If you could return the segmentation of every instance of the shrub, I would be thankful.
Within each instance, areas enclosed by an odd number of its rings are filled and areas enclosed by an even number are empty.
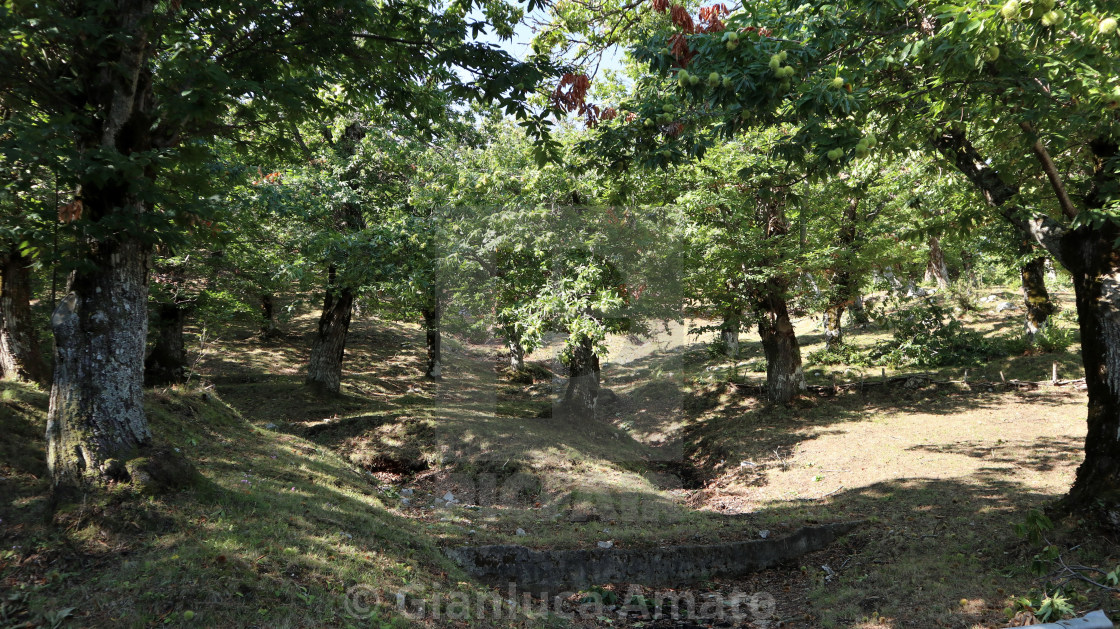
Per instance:
[[[833,350],[825,347],[807,354],[807,363],[819,365],[847,365],[867,367],[872,366],[873,362],[865,352],[851,345],[843,344]]]
[[[1060,353],[1068,350],[1075,340],[1075,330],[1068,328],[1064,328],[1052,323],[1047,325],[1035,335],[1035,347],[1040,351],[1046,353]]]
[[[894,330],[893,339],[878,343],[867,355],[878,364],[887,364],[894,367],[907,366],[924,367],[965,366],[982,364],[997,356],[1006,355],[1006,348],[1002,343],[985,338],[982,334],[965,328],[950,312],[929,300],[925,300],[912,306],[901,309],[885,317],[886,323]]]

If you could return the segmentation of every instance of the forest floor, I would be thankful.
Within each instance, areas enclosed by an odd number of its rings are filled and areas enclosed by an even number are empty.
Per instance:
[[[769,405],[748,392],[762,381],[760,348],[747,334],[737,361],[721,357],[684,325],[668,325],[650,338],[616,338],[603,365],[604,392],[598,417],[572,423],[551,417],[562,382],[553,344],[529,356],[533,369],[513,376],[504,371],[499,345],[445,336],[443,381],[423,380],[423,335],[418,327],[356,317],[348,344],[342,395],[325,399],[300,386],[314,320],[310,315],[289,321],[287,337],[268,342],[237,332],[204,344],[189,386],[151,392],[148,406],[158,433],[194,458],[207,484],[190,495],[133,502],[114,499],[50,520],[42,460],[42,392],[5,384],[1,420],[0,578],[11,591],[26,594],[0,617],[45,623],[67,607],[79,626],[175,624],[213,626],[401,626],[405,624],[386,593],[377,619],[356,621],[343,593],[357,583],[427,601],[441,587],[488,600],[510,597],[471,582],[437,550],[456,545],[515,543],[537,548],[642,548],[782,536],[804,525],[860,519],[861,527],[829,548],[790,564],[736,579],[716,579],[666,590],[620,586],[582,593],[567,603],[604,601],[570,621],[540,613],[528,617],[473,613],[474,626],[791,627],[1005,627],[1016,597],[1037,594],[1044,585],[1029,569],[1040,548],[1016,536],[1013,527],[1066,492],[1081,457],[1086,398],[1076,384],[1018,386],[1002,380],[1048,380],[1056,363],[1061,379],[1080,376],[1076,346],[1053,354],[1008,356],[971,369],[966,385],[961,368],[930,371],[930,380],[871,385],[896,370],[806,365],[811,385],[864,381],[869,386],[814,393],[787,407]],[[718,603],[737,591],[775,602],[743,617],[656,619],[636,610],[661,595]],[[1120,548],[1070,521],[1046,535],[1067,561],[1112,570],[1120,561]],[[966,315],[965,325],[992,337],[1017,327],[1021,311],[996,313],[990,308]],[[1070,593],[1074,610],[1118,609],[1120,602],[1087,585]],[[797,322],[805,356],[824,344],[814,320]],[[870,329],[849,331],[849,343],[867,346],[890,335]],[[428,608],[415,622],[430,626],[456,626]]]

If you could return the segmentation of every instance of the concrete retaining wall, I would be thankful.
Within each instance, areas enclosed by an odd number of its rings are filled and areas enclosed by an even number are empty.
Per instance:
[[[476,578],[487,583],[505,585],[512,582],[521,590],[553,591],[614,583],[633,583],[651,586],[673,586],[714,577],[735,576],[773,566],[824,548],[837,538],[855,529],[861,523],[850,522],[803,528],[784,538],[714,544],[641,549],[534,550],[518,545],[494,545],[445,549],[445,553]]]

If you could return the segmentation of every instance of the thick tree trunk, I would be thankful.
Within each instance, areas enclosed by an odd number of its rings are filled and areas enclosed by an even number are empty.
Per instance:
[[[1025,334],[1029,343],[1034,344],[1036,335],[1044,329],[1055,309],[1054,305],[1050,299],[1045,281],[1045,268],[1047,260],[1046,256],[1039,256],[1032,259],[1021,266],[1021,281],[1026,310],[1025,324]],[[1030,255],[1033,249],[1028,241],[1024,241],[1021,250],[1022,255]]]
[[[767,393],[769,401],[786,404],[792,401],[799,393],[807,388],[804,376],[800,351],[794,328],[789,316],[787,303],[780,286],[774,282],[770,282],[767,294],[760,305],[758,312],[759,332],[767,362]]]
[[[1120,532],[1120,251],[1115,244],[1120,240],[1120,228],[1106,220],[1097,230],[1091,230],[1088,225],[1061,235],[1061,249],[1055,257],[1068,269],[1073,277],[1081,336],[1081,347],[1088,392],[1087,430],[1084,461],[1078,468],[1074,484],[1061,506],[1067,509],[1092,513],[1097,521],[1115,532]],[[1114,141],[1096,141],[1090,145],[1095,162],[1093,185],[1086,199],[1086,207],[1097,209],[1105,206],[1120,180],[1114,162],[1120,155],[1120,146]]]
[[[55,369],[47,424],[48,462],[56,488],[85,486],[112,480],[129,480],[122,464],[152,439],[143,407],[143,370],[148,322],[147,316],[149,249],[127,236],[118,241],[100,240],[87,256],[87,264],[71,276],[68,295],[61,300],[51,319],[55,338]]]
[[[739,342],[739,330],[736,328],[729,328],[725,327],[720,330],[720,341],[723,347],[725,355],[731,358],[738,358],[740,349]]]
[[[508,352],[510,370],[518,372],[525,370],[525,351],[522,343],[520,334],[513,325],[508,325],[503,327]]]
[[[1073,276],[1080,325],[1082,354],[1088,391],[1088,430],[1085,442],[1085,460],[1078,469],[1074,484],[1065,500],[1065,505],[1072,508],[1100,509],[1104,522],[1114,530],[1120,531],[1120,253],[1112,247],[1118,234],[1101,234],[1083,233],[1083,229],[1066,236],[1067,255],[1063,260]],[[1075,258],[1079,264],[1067,264]]]
[[[427,363],[425,373],[426,377],[433,380],[441,380],[442,376],[441,351],[441,304],[437,298],[429,308],[423,309],[422,313],[424,320],[426,337]]]
[[[75,148],[93,160],[84,171],[88,178],[79,184],[77,198],[67,207],[66,220],[81,220],[80,262],[68,281],[68,293],[55,308],[51,320],[55,340],[54,375],[47,421],[48,462],[57,499],[69,499],[71,493],[113,481],[133,480],[124,462],[144,452],[152,439],[143,404],[143,375],[148,323],[148,286],[153,234],[145,219],[148,203],[132,194],[152,195],[158,175],[155,166],[140,167],[134,157],[177,146],[184,121],[159,118],[166,113],[158,104],[152,81],[152,18],[156,1],[118,2],[113,11],[86,11],[83,3],[75,3],[77,19],[94,19],[106,32],[118,33],[111,45],[91,47],[90,55],[74,60],[77,80],[69,102],[76,103]],[[165,452],[159,457],[163,464],[176,457]],[[170,484],[150,473],[157,486]]]
[[[846,302],[839,300],[834,300],[826,306],[823,316],[823,324],[827,350],[838,350],[843,344],[843,330],[841,322],[843,314],[845,310]]]
[[[184,326],[189,307],[186,303],[172,302],[157,304],[155,308],[155,342],[145,360],[145,385],[150,386],[158,386],[179,383],[185,379],[187,371],[187,356],[184,339]]]
[[[333,265],[328,268],[328,284],[321,316],[318,323],[316,334],[313,340],[305,383],[323,392],[330,393],[340,393],[342,366],[348,330],[351,320],[354,298],[353,293],[349,288],[336,286],[337,269]]]
[[[725,313],[720,329],[720,341],[725,355],[731,358],[738,358],[740,349],[740,330],[742,315],[736,311]]]
[[[262,340],[270,340],[278,338],[282,335],[276,319],[274,299],[273,295],[267,293],[260,296],[260,313],[261,317],[260,332],[260,336]]]
[[[590,339],[584,338],[572,351],[569,363],[569,380],[562,403],[562,409],[567,417],[573,419],[594,418],[600,383],[600,370],[598,356],[595,355],[593,345]]]
[[[941,248],[939,238],[932,236],[929,239],[929,255],[926,273],[928,277],[936,280],[938,287],[944,289],[948,287],[950,281],[948,268]]]
[[[0,375],[43,384],[48,380],[47,367],[42,355],[38,335],[33,324],[30,306],[31,295],[30,260],[24,256],[14,246],[6,254],[0,255]]]
[[[335,394],[340,393],[342,367],[348,331],[355,305],[354,287],[338,283],[338,267],[331,261],[328,265],[328,280],[323,309],[312,345],[305,383],[320,392]],[[358,232],[366,228],[366,222],[359,206],[353,203],[344,203],[334,211],[335,229],[341,232]],[[348,159],[356,153],[358,145],[365,135],[365,129],[357,122],[352,122],[333,145],[339,154]],[[347,178],[355,178],[347,184],[355,187],[359,173],[355,171],[346,174]]]

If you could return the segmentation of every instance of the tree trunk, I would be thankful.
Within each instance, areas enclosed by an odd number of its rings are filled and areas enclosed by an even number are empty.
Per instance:
[[[944,289],[948,287],[950,282],[948,269],[940,243],[939,239],[935,236],[930,236],[929,241],[929,257],[927,265],[927,277],[931,277],[936,280],[937,284],[940,289]]]
[[[758,312],[759,332],[767,362],[767,394],[770,401],[785,404],[791,402],[799,393],[807,388],[804,376],[800,351],[794,328],[789,317],[787,303],[780,286],[772,280],[768,287],[768,294],[764,297]]]
[[[173,384],[183,382],[187,373],[187,358],[184,339],[184,326],[188,312],[192,305],[190,301],[182,298],[185,286],[184,268],[181,264],[161,265],[156,275],[165,290],[169,294],[161,297],[165,300],[149,305],[149,309],[154,315],[154,322],[150,316],[149,325],[156,327],[153,331],[154,341],[149,350],[145,360],[145,386],[156,386]]]
[[[598,357],[595,355],[592,341],[584,337],[572,351],[569,363],[569,379],[562,405],[564,413],[571,419],[586,419],[594,418],[597,399],[599,394],[600,370]]]
[[[882,273],[882,277],[886,279],[889,285],[888,292],[896,295],[905,294],[913,287],[913,282],[908,279],[908,285],[905,287],[892,270],[888,269]]]
[[[184,326],[189,307],[186,303],[171,302],[155,305],[155,343],[145,359],[145,386],[158,386],[179,383],[185,379],[187,371],[187,358],[184,340]]]
[[[1046,256],[1039,256],[1031,259],[1021,266],[1021,280],[1026,309],[1025,326],[1025,333],[1029,343],[1033,346],[1037,334],[1044,329],[1055,309],[1047,290],[1045,280],[1045,268],[1047,260]],[[1033,248],[1028,241],[1023,241],[1020,253],[1027,256],[1032,253]]]
[[[42,355],[38,335],[33,324],[30,306],[31,294],[30,259],[24,257],[14,245],[8,253],[0,256],[0,375],[43,384],[48,381],[47,367]]]
[[[731,358],[738,358],[740,349],[739,344],[739,330],[736,328],[722,328],[720,332],[720,340],[724,350],[725,355]]]
[[[86,256],[86,264],[71,275],[68,295],[61,300],[51,319],[55,338],[55,370],[47,423],[48,461],[56,489],[100,484],[110,480],[129,480],[122,463],[152,440],[143,406],[143,368],[148,324],[147,307],[148,293],[149,249],[133,238],[97,241]]]
[[[525,370],[525,352],[522,344],[520,335],[513,325],[504,326],[506,344],[508,349],[509,361],[510,369],[515,372],[519,372]]]
[[[853,299],[851,304],[848,309],[849,319],[854,325],[866,325],[870,323],[870,319],[868,315],[862,295],[856,294]]]
[[[113,45],[92,47],[89,55],[75,61],[76,77],[69,103],[75,103],[74,148],[97,162],[85,168],[69,220],[81,220],[80,261],[68,280],[68,293],[55,308],[51,320],[55,340],[54,375],[47,420],[48,462],[57,498],[66,499],[70,493],[108,482],[131,480],[124,463],[151,443],[152,437],[144,409],[143,382],[148,323],[148,300],[152,234],[145,218],[149,204],[132,192],[149,195],[157,188],[157,167],[124,166],[142,154],[175,147],[184,122],[162,120],[152,82],[152,18],[156,2],[119,2],[113,11],[86,12],[78,2],[77,19],[96,19],[99,27],[118,34]],[[120,162],[121,168],[105,167]]]
[[[342,366],[348,330],[350,324],[354,299],[353,292],[347,287],[336,286],[337,270],[332,264],[328,269],[328,284],[322,312],[312,346],[305,383],[325,393],[340,393]]]
[[[846,305],[844,301],[836,299],[826,306],[823,317],[823,324],[826,343],[826,348],[830,350],[838,350],[843,344],[843,330],[841,321]]]
[[[731,358],[736,358],[739,356],[740,346],[739,340],[741,321],[741,313],[733,311],[725,313],[724,317],[720,330],[720,342],[723,348],[725,355]]]
[[[858,236],[859,219],[858,210],[861,194],[854,194],[843,213],[837,237],[841,250],[832,273],[828,298],[823,319],[826,347],[830,350],[838,350],[843,344],[842,318],[845,310],[857,297],[855,289],[857,283],[853,269],[853,260],[861,248]],[[860,193],[866,190],[866,185],[861,185],[855,189]]]
[[[1081,336],[1081,344],[1088,394],[1087,433],[1085,443],[1085,459],[1077,471],[1075,482],[1064,502],[1065,507],[1099,510],[1105,523],[1114,530],[1120,530],[1120,254],[1112,246],[1119,234],[1094,234],[1083,227],[1065,238],[1067,256],[1062,260],[1073,276]]]
[[[442,379],[441,350],[441,302],[437,299],[428,307],[422,310],[424,320],[426,336],[427,362],[425,377],[437,381]]]
[[[261,294],[260,301],[261,313],[260,335],[262,340],[272,340],[278,338],[282,335],[276,320],[274,298],[272,294]]]

